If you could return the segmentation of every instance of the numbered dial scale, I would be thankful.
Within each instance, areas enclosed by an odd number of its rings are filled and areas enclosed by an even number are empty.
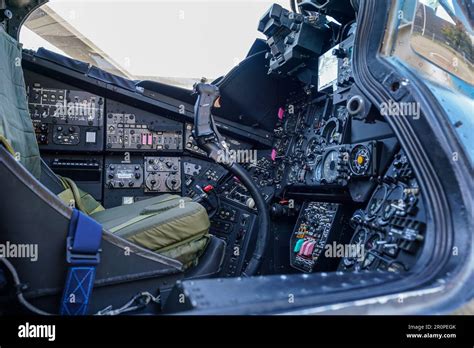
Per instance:
[[[361,178],[365,178],[375,176],[377,172],[378,144],[375,140],[367,143],[351,145],[343,145],[327,148],[322,155],[316,155],[310,170],[306,174],[306,178],[307,182],[312,184],[333,185],[345,186],[352,180]]]

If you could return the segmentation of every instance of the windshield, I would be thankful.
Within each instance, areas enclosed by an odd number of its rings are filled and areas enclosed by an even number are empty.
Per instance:
[[[474,161],[474,55],[473,47],[474,39],[473,25],[474,19],[474,7],[464,0],[399,0],[394,2],[392,14],[391,27],[387,32],[382,49],[383,54],[402,63],[416,73],[423,79],[446,112],[453,126],[470,157]]]
[[[264,37],[257,30],[257,25],[262,14],[275,2],[289,8],[287,0],[121,0],[51,0],[33,13],[24,24],[20,36],[20,41],[24,44],[24,48],[36,50],[42,47],[75,59],[89,63],[114,74],[136,80],[153,80],[190,89],[194,83],[204,77],[211,80],[224,75],[245,58],[251,46],[257,37]]]

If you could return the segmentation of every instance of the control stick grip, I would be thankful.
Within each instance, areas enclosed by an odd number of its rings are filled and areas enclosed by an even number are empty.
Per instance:
[[[217,100],[220,96],[219,87],[209,84],[201,83],[195,84],[195,90],[198,96],[194,111],[195,115],[195,123],[194,134],[195,138],[208,137],[206,136],[214,135],[214,131],[212,127],[212,120],[211,111]]]

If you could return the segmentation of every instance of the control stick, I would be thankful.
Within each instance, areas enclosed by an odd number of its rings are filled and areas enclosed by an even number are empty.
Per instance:
[[[229,156],[219,156],[228,150],[219,133],[216,128],[212,114],[212,107],[220,107],[220,93],[218,87],[210,84],[202,83],[198,83],[194,87],[198,97],[195,105],[194,124],[193,135],[199,147],[207,153],[208,157],[212,159],[218,164],[224,167],[240,180],[241,183],[246,187],[253,199],[258,212],[258,231],[256,245],[251,259],[246,267],[242,272],[242,276],[251,276],[257,273],[260,266],[267,248],[269,236],[269,214],[265,200],[249,174],[240,164],[233,162],[227,162],[223,159],[229,158]]]

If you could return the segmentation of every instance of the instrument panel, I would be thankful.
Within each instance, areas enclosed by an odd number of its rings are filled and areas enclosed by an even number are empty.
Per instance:
[[[25,74],[25,81],[27,86],[28,106],[38,144],[41,150],[63,150],[72,152],[89,151],[99,151],[103,148],[105,99],[99,96],[30,72]]]
[[[338,268],[343,271],[355,271],[379,269],[397,272],[408,271],[416,260],[416,255],[424,240],[424,232],[426,225],[426,218],[420,188],[405,154],[401,151],[396,157],[382,181],[375,190],[366,208],[355,212],[351,219],[351,224],[356,230],[350,244],[354,250],[360,250],[358,257],[345,257]]]
[[[423,244],[426,219],[420,190],[412,169],[394,134],[383,125],[385,121],[360,115],[371,108],[353,107],[353,101],[362,99],[351,74],[353,35],[349,37],[320,57],[319,62],[323,67],[317,88],[297,90],[290,94],[279,109],[274,129],[273,147],[255,148],[255,144],[223,135],[230,150],[245,151],[249,158],[244,165],[270,208],[291,222],[293,228],[283,234],[274,234],[275,242],[285,238],[286,265],[299,272],[356,272],[367,270],[407,271],[412,267]],[[83,189],[91,194],[107,208],[125,205],[166,193],[190,197],[207,209],[211,222],[210,233],[225,241],[227,250],[221,276],[227,277],[239,275],[253,242],[251,238],[258,217],[255,202],[243,184],[223,167],[211,161],[197,145],[192,133],[193,124],[178,115],[160,115],[113,99],[104,97],[29,71],[25,71],[30,113],[42,155],[56,173],[70,177]],[[270,73],[283,72],[293,64],[291,60],[282,63],[274,59]],[[278,231],[278,216],[272,226]],[[336,78],[330,74],[336,70]]]

